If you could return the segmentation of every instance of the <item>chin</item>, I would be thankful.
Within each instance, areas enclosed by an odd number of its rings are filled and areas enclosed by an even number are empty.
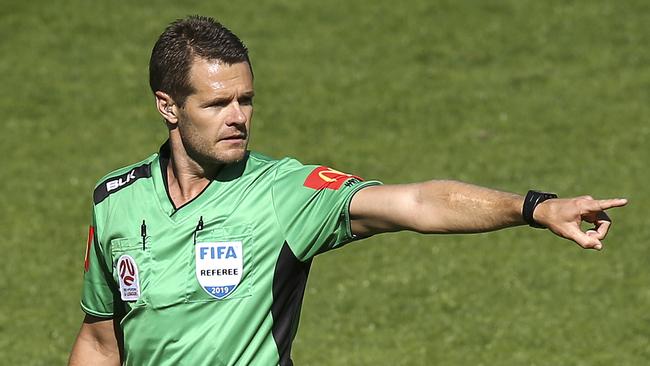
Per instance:
[[[224,164],[231,164],[236,163],[244,159],[246,152],[246,148],[245,146],[240,149],[232,149],[228,151],[216,154],[216,160]]]

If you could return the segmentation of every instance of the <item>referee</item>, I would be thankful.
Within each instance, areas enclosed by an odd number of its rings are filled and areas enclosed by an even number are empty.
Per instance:
[[[611,223],[604,210],[627,204],[625,199],[595,200],[588,196],[561,200],[551,193],[531,191],[524,197],[454,181],[434,181],[401,185],[384,185],[323,166],[304,165],[291,158],[276,160],[246,149],[250,136],[254,93],[252,68],[245,45],[235,35],[212,18],[193,16],[171,23],[155,43],[150,60],[150,85],[155,97],[156,107],[168,127],[169,138],[154,155],[104,176],[95,187],[92,221],[88,238],[81,304],[85,316],[70,357],[69,365],[293,365],[290,356],[311,261],[315,255],[379,233],[409,230],[421,233],[464,233],[483,232],[525,224],[542,227],[585,248],[599,250]],[[579,225],[583,221],[594,224],[594,228],[583,233]]]

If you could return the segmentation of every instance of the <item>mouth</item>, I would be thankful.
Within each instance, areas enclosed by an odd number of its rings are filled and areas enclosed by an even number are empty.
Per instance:
[[[232,135],[224,137],[219,140],[223,141],[234,142],[238,142],[246,140],[247,136],[244,134],[235,134],[237,135]]]

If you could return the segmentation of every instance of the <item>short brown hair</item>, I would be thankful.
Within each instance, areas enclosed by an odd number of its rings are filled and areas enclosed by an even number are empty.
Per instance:
[[[224,26],[211,17],[192,15],[183,19],[179,19],[170,24],[160,36],[153,48],[149,65],[150,86],[153,92],[162,91],[170,95],[179,106],[183,106],[185,100],[194,90],[189,79],[189,71],[195,56],[211,60],[218,60],[230,65],[241,62],[250,62],[247,48],[237,36]]]

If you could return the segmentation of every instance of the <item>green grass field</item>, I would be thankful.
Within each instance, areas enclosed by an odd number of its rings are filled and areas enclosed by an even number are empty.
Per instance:
[[[155,111],[148,85],[147,65],[152,44],[168,22],[194,12],[217,17],[249,45],[256,77],[256,107],[252,148],[275,157],[290,156],[391,183],[451,178],[521,193],[531,188],[555,191],[562,196],[589,194],[599,197],[629,197],[630,206],[610,213],[615,222],[603,252],[585,251],[544,231],[520,228],[479,235],[426,236],[404,233],[379,236],[318,257],[314,262],[293,354],[296,365],[650,365],[650,294],[648,194],[650,139],[650,3],[643,0],[617,1],[356,1],[302,2],[289,0],[256,2],[157,1],[152,3],[67,0],[59,2],[3,0],[0,15],[0,109],[2,113],[0,180],[0,364],[49,365],[64,364],[83,316],[78,304],[93,183],[107,172],[150,155],[165,137],[165,129]]]

